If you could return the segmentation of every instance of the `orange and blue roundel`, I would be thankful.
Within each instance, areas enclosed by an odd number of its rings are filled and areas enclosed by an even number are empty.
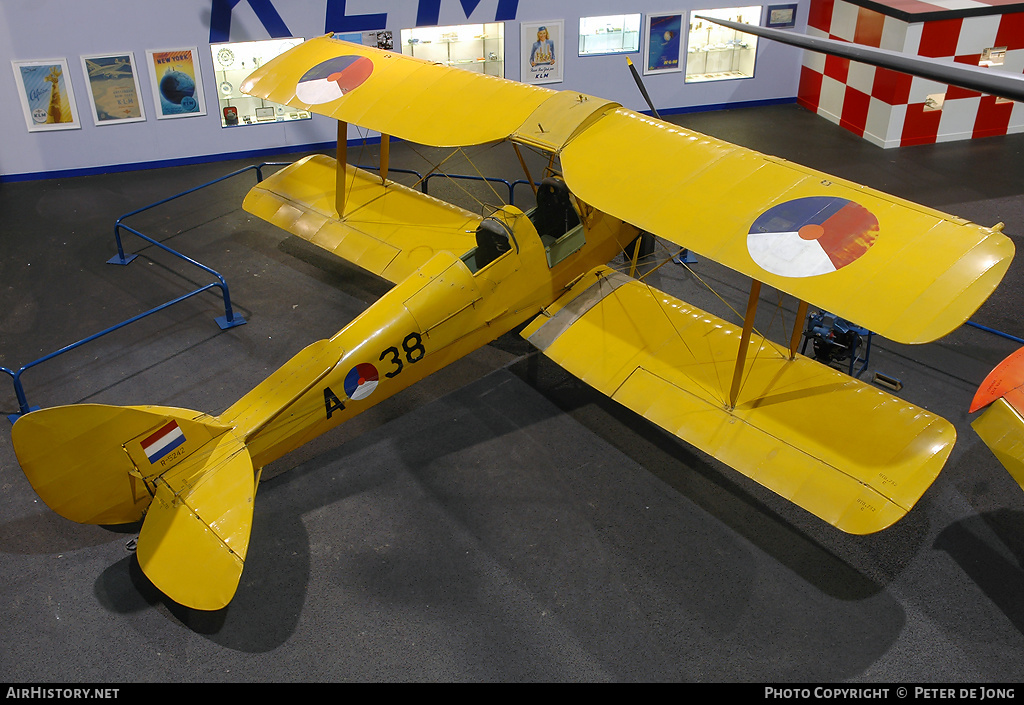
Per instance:
[[[347,396],[352,400],[359,400],[368,397],[374,390],[378,383],[379,379],[378,373],[376,369],[372,364],[366,363],[359,363],[349,371],[344,381],[344,388]]]
[[[340,98],[364,83],[373,72],[373,62],[368,58],[363,56],[345,55],[326,60],[310,69],[301,77],[296,85],[296,97],[302,102],[310,105],[327,103]]]
[[[866,253],[874,243],[879,231],[879,225],[876,216],[863,206],[843,198],[822,196],[794,199],[775,206],[761,214],[751,226],[747,239],[748,251],[756,263],[768,272],[785,277],[807,277],[834,272],[850,264]]]

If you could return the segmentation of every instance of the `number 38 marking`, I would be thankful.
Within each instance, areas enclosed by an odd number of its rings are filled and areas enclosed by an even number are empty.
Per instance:
[[[421,360],[426,355],[420,333],[412,332],[405,337],[402,342],[402,349],[405,361],[415,363]],[[384,350],[378,359],[384,361],[388,359],[394,367],[392,371],[384,373],[386,378],[393,378],[401,372],[404,366],[402,353],[396,347],[392,346]]]

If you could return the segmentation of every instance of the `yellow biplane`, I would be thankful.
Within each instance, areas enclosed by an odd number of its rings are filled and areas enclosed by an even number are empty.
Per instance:
[[[256,185],[244,200],[244,209],[395,284],[392,289],[330,339],[312,343],[220,415],[156,406],[73,405],[35,411],[16,421],[12,432],[19,461],[37,492],[53,510],[74,521],[108,524],[144,521],[136,548],[140,568],[159,589],[180,604],[208,611],[226,606],[236,591],[247,551],[261,467],[514,328],[582,381],[845,532],[860,534],[882,530],[906,514],[935,479],[956,441],[954,426],[932,413],[797,353],[806,303],[786,345],[752,335],[754,312],[762,283],[905,344],[932,341],[961,325],[995,289],[1013,257],[1012,242],[998,231],[687,130],[593,96],[526,85],[340,41],[330,35],[305,42],[260,68],[243,84],[246,93],[338,119],[338,159],[316,154],[296,162]],[[481,216],[388,179],[388,136],[437,148],[505,142],[546,155],[552,170],[536,185],[537,207],[525,212],[509,204]],[[608,266],[646,231],[749,276],[753,282],[745,323],[734,326]],[[345,150],[350,122],[382,134],[380,174],[347,165]]]

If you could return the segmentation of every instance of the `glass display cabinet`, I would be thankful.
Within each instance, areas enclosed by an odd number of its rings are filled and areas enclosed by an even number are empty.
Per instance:
[[[218,90],[219,112],[222,127],[232,127],[284,121],[308,119],[312,117],[308,111],[296,109],[240,93],[240,86],[247,77],[264,63],[304,41],[304,38],[285,38],[256,41],[214,44],[211,48]]]
[[[404,54],[463,69],[504,77],[504,22],[436,27],[421,27],[401,30],[401,49]]]
[[[762,6],[744,7],[690,11],[685,76],[686,83],[748,78],[753,77],[755,68],[757,37],[697,18],[698,15],[753,25],[759,25]]]
[[[637,14],[613,15],[580,18],[579,29],[579,56],[635,52],[639,51],[641,15]]]

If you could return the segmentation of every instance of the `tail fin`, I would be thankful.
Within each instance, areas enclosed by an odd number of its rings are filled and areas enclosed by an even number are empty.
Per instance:
[[[237,589],[251,533],[254,497],[258,478],[245,445],[229,427],[202,413],[170,407],[122,407],[88,404],[49,408],[26,414],[11,429],[15,450],[24,472],[41,499],[58,514],[80,523],[107,524],[131,523],[145,517],[136,553],[144,573],[161,591],[182,605],[209,611],[225,607]]]

